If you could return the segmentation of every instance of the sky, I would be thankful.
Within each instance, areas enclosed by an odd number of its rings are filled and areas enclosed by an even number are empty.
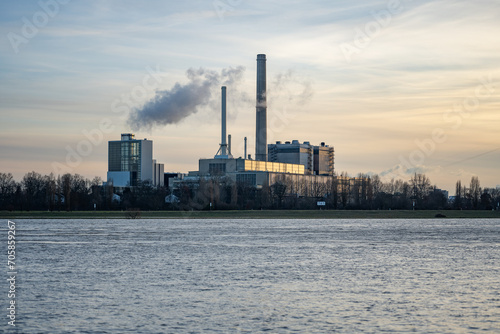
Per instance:
[[[254,154],[255,132],[256,54],[267,54],[268,142],[298,140],[317,145],[322,142],[335,147],[335,172],[378,174],[386,180],[393,178],[408,180],[415,173],[425,173],[436,186],[454,193],[456,180],[468,185],[472,176],[478,176],[482,187],[500,186],[500,44],[497,39],[500,28],[500,2],[449,0],[426,1],[408,0],[364,1],[281,1],[218,0],[196,1],[40,0],[36,1],[1,1],[0,9],[0,172],[12,173],[16,179],[33,170],[43,174],[77,173],[89,178],[99,176],[105,181],[107,169],[107,141],[120,139],[120,134],[134,132],[137,138],[153,139],[154,158],[165,165],[165,171],[184,173],[198,169],[198,158],[209,158],[216,154],[220,141],[220,85],[227,85],[228,103],[227,133],[232,135],[232,154],[243,157],[243,137],[248,137],[248,152]]]

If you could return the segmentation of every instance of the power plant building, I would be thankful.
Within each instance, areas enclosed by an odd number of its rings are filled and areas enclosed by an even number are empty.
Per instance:
[[[112,183],[116,187],[136,186],[143,182],[151,182],[152,185],[158,186],[162,186],[164,181],[164,165],[156,163],[156,160],[153,160],[153,142],[147,139],[139,140],[135,139],[135,135],[130,133],[121,134],[121,141],[108,141],[108,168],[107,177],[108,183]]]
[[[194,180],[226,177],[235,182],[242,183],[259,188],[267,185],[271,185],[277,182],[290,182],[300,186],[295,190],[298,195],[303,194],[319,184],[326,184],[334,174],[334,149],[323,143],[319,146],[314,146],[307,142],[300,143],[296,140],[288,142],[267,145],[266,65],[266,58],[265,54],[258,54],[257,59],[256,124],[256,135],[255,160],[246,157],[246,136],[245,140],[245,153],[243,158],[234,159],[231,154],[230,141],[226,137],[226,118],[227,114],[226,99],[226,87],[222,86],[221,113],[221,142],[219,150],[213,159],[200,159],[198,172],[192,172],[183,181]]]
[[[293,140],[292,142],[288,141],[284,143],[277,141],[276,144],[268,144],[268,160],[272,162],[290,163],[295,164],[300,164],[304,166],[307,174],[322,175],[334,175],[334,148],[322,142],[320,146],[313,146],[307,141],[301,143],[297,140]]]
[[[287,196],[298,197],[302,196],[319,198],[328,196],[335,186],[343,193],[349,188],[358,197],[362,195],[363,186],[366,182],[364,178],[339,177],[335,175],[334,162],[334,147],[321,142],[320,145],[313,145],[308,141],[300,142],[296,140],[267,144],[266,54],[257,54],[257,63],[255,153],[254,160],[247,153],[247,137],[244,137],[244,157],[234,158],[231,149],[231,135],[227,133],[227,112],[226,97],[228,90],[226,86],[221,86],[221,137],[219,149],[214,157],[209,159],[199,159],[198,170],[188,174],[174,173],[165,173],[163,165],[153,160],[153,144],[151,140],[137,140],[133,134],[122,134],[120,141],[109,141],[108,171],[107,178],[109,183],[116,187],[136,186],[144,182],[149,182],[154,186],[167,186],[173,189],[195,189],[200,188],[204,180],[220,184],[229,181],[258,188],[269,187],[278,184],[283,185]]]
[[[313,146],[314,161],[314,165],[313,170],[316,175],[334,175],[334,148],[327,145],[323,142],[318,146]]]

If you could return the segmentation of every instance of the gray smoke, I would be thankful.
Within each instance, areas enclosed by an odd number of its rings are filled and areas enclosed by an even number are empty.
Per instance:
[[[154,97],[146,103],[140,108],[133,110],[129,116],[128,123],[133,130],[146,129],[150,130],[154,126],[161,126],[178,123],[185,118],[199,111],[200,107],[208,106],[214,109],[220,97],[220,85],[236,86],[241,81],[245,68],[241,66],[240,67],[224,69],[219,72],[202,68],[198,69],[189,69],[186,74],[189,81],[187,84],[176,83],[170,90],[157,91]]]
[[[314,94],[311,83],[307,80],[296,75],[293,70],[290,69],[283,73],[278,73],[270,85],[268,95],[270,104],[276,103],[278,100],[280,104],[306,105],[311,100]]]

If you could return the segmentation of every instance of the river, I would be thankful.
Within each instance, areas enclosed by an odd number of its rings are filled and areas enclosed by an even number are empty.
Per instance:
[[[387,332],[450,333],[500,332],[500,220],[462,219],[398,220],[347,219],[343,220],[210,220],[183,219],[91,220],[52,220],[20,219],[16,222],[16,329],[21,333],[361,333]],[[8,317],[4,316],[3,329],[9,329]],[[3,228],[4,244],[7,249],[7,229]],[[5,296],[3,310],[7,316],[8,301]]]

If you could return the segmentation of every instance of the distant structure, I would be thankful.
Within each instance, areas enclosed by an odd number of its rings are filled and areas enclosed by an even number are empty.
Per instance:
[[[135,135],[131,133],[126,133],[121,135],[121,141],[108,141],[108,168],[107,177],[108,183],[113,184],[114,187],[119,187],[136,186],[143,182],[149,182],[155,186],[164,186],[164,165],[156,162],[153,158],[153,142],[147,139],[139,140],[135,139]]]
[[[334,148],[327,145],[323,142],[318,146],[313,146],[307,141],[301,143],[297,140],[293,140],[292,142],[288,141],[284,143],[277,141],[276,144],[268,144],[268,160],[272,162],[290,163],[295,164],[300,164],[304,166],[307,174],[322,175],[334,175]]]
[[[242,183],[259,188],[272,185],[278,182],[291,182],[302,185],[300,189],[293,190],[297,196],[306,194],[310,189],[333,181],[334,171],[334,149],[323,143],[316,147],[307,142],[301,143],[297,140],[290,142],[271,144],[267,145],[267,116],[266,93],[266,54],[258,54],[257,59],[256,119],[256,136],[255,161],[247,154],[245,137],[244,153],[243,158],[232,158],[230,146],[230,134],[226,140],[226,119],[227,115],[226,102],[226,86],[221,87],[222,98],[221,103],[221,142],[219,150],[213,159],[199,159],[199,170],[191,172],[179,182],[197,182],[201,179],[228,178],[237,183]]]
[[[227,128],[226,119],[227,114],[226,93],[227,89],[226,86],[222,86],[221,89],[221,142],[219,150],[214,158],[217,159],[227,159],[232,158],[231,151],[231,135],[226,137]]]
[[[186,174],[178,173],[165,173],[163,165],[153,160],[153,149],[151,140],[136,140],[133,134],[122,134],[121,141],[109,141],[108,180],[116,187],[136,186],[148,180],[154,186],[167,186],[174,190],[187,185],[195,189],[200,186],[200,181],[221,182],[225,180],[257,188],[270,187],[276,184],[286,185],[286,194],[297,197],[302,196],[324,197],[334,187],[359,189],[358,184],[364,180],[335,175],[334,162],[334,148],[323,142],[316,146],[307,141],[301,142],[297,140],[267,144],[266,54],[257,54],[256,98],[255,161],[247,151],[247,137],[244,137],[244,156],[234,158],[231,151],[231,135],[227,133],[227,108],[226,97],[228,90],[226,86],[221,87],[221,136],[218,152],[210,159],[199,159],[199,169]]]
[[[256,137],[255,156],[255,160],[260,161],[267,161],[267,108],[266,85],[266,54],[257,54],[257,78],[256,101]]]

